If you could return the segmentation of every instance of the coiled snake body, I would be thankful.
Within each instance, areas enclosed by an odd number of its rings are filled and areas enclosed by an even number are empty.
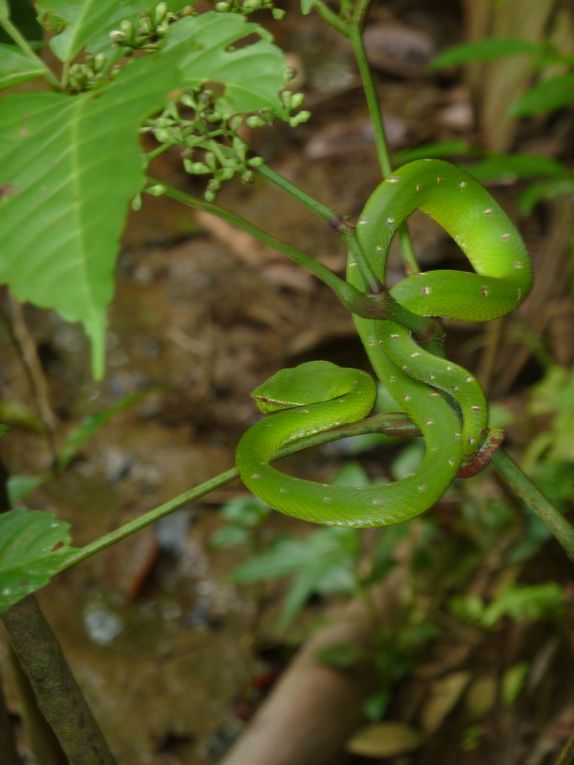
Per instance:
[[[271,415],[246,431],[237,448],[237,467],[245,485],[271,507],[292,516],[316,523],[362,527],[388,525],[407,521],[429,508],[444,493],[462,464],[470,462],[483,442],[488,422],[488,408],[479,384],[468,371],[418,344],[407,328],[392,320],[377,320],[353,317],[375,373],[399,406],[418,427],[425,441],[425,455],[416,473],[393,483],[359,488],[334,486],[287,476],[268,464],[283,445],[306,436],[363,419],[372,409],[376,387],[371,377],[360,370],[341,368],[322,360],[279,371],[252,393],[261,411]],[[531,265],[524,244],[509,218],[486,190],[464,171],[441,160],[420,160],[405,165],[379,185],[369,199],[358,222],[357,236],[372,270],[384,285],[389,244],[398,227],[417,209],[429,215],[450,234],[471,263],[474,272],[440,270],[408,276],[391,289],[391,295],[403,306],[418,315],[480,321],[495,319],[515,309],[526,298],[532,283]],[[355,257],[349,255],[347,281],[362,292],[367,290]]]

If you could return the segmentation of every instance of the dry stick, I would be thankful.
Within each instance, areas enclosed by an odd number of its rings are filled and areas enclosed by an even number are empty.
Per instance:
[[[115,765],[115,761],[86,701],[73,676],[57,640],[45,619],[33,594],[18,603],[0,616],[15,656],[33,691],[38,708],[51,728],[68,760],[69,765]],[[9,503],[6,488],[7,473],[4,466],[0,461],[0,513],[9,510]]]
[[[25,321],[21,304],[12,296],[8,293],[9,316],[6,317],[8,329],[29,381],[35,401],[38,413],[46,431],[52,458],[56,462],[58,454],[55,434],[57,426],[57,420],[50,404],[47,382],[40,362],[37,353],[35,342],[31,336]]]
[[[85,699],[74,678],[58,643],[33,596],[29,596],[12,607],[2,615],[2,620],[15,655],[34,692],[39,708],[54,732],[71,765],[115,765],[115,761]]]

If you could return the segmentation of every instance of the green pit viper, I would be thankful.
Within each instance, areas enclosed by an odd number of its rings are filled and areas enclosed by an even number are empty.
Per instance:
[[[355,324],[375,373],[397,404],[419,428],[425,443],[425,455],[415,473],[392,483],[359,488],[335,486],[290,477],[268,465],[282,446],[310,435],[363,419],[371,411],[375,397],[375,383],[367,373],[318,360],[278,372],[251,393],[262,412],[270,415],[249,429],[239,442],[236,457],[238,472],[245,485],[268,505],[293,517],[322,524],[360,527],[381,526],[405,522],[426,510],[441,497],[461,466],[472,461],[484,440],[488,423],[488,408],[480,385],[468,371],[418,344],[407,328],[393,320],[375,320],[354,316]],[[492,320],[513,311],[526,297],[532,284],[532,269],[525,246],[509,218],[486,190],[467,172],[442,160],[420,160],[404,165],[377,187],[365,206],[357,225],[357,237],[374,274],[384,285],[389,244],[399,226],[417,209],[430,216],[451,235],[471,263],[475,272],[440,270],[410,275],[391,288],[390,293],[402,306],[419,315],[477,321]],[[349,254],[347,281],[362,292],[368,291],[355,258]]]

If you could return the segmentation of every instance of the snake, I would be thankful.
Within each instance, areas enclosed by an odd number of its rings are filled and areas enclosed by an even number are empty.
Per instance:
[[[473,375],[444,356],[440,349],[419,341],[410,330],[396,320],[352,316],[376,377],[398,406],[418,428],[425,443],[424,456],[415,472],[395,481],[359,487],[332,485],[288,475],[269,465],[282,447],[312,435],[363,420],[372,410],[376,394],[376,380],[366,372],[318,360],[279,370],[251,393],[264,417],[245,432],[236,449],[236,464],[241,480],[252,493],[275,510],[305,521],[335,526],[372,527],[407,522],[436,504],[463,466],[469,464],[484,444],[488,429],[488,407],[481,387]],[[398,229],[417,209],[435,220],[454,240],[473,270],[436,270],[411,272],[388,291],[401,306],[420,316],[441,317],[477,322],[490,321],[511,312],[527,297],[532,285],[532,267],[525,245],[509,217],[489,193],[465,170],[444,160],[430,159],[406,163],[381,182],[370,196],[358,220],[355,232],[363,254],[380,284],[385,285],[390,243]],[[345,280],[362,292],[369,290],[355,254],[349,253]]]

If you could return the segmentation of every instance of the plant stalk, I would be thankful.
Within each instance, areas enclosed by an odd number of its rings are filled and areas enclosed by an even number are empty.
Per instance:
[[[569,523],[558,509],[544,496],[531,480],[505,451],[498,449],[493,455],[491,461],[514,494],[520,498],[545,524],[561,546],[569,559],[574,563],[574,527]]]
[[[4,612],[1,617],[15,655],[33,690],[39,708],[52,729],[68,759],[69,765],[115,765],[115,761],[101,732],[71,672],[59,645],[33,596],[29,596]]]
[[[79,549],[62,563],[60,571],[67,569],[122,540],[171,513],[230,483],[239,477],[238,470],[234,468],[223,472],[141,515],[113,531],[99,538]],[[419,435],[418,429],[402,414],[387,413],[376,415],[360,422],[298,440],[280,450],[274,458],[274,461],[302,450],[336,440],[353,436],[376,433],[402,437]]]
[[[4,19],[0,19],[0,25],[24,53],[38,61],[44,70],[47,79],[53,87],[59,90],[60,86],[59,82],[54,74],[41,57],[37,55],[28,42],[9,18]]]
[[[319,262],[246,220],[214,204],[188,194],[152,178],[147,177],[150,184],[146,192],[153,194],[162,194],[192,208],[204,211],[222,219],[239,229],[248,233],[258,240],[284,254],[291,260],[308,269],[333,291],[345,307],[354,314],[371,319],[389,319],[399,322],[413,332],[423,343],[436,336],[437,328],[435,320],[411,312],[398,303],[388,292],[377,294],[367,294],[363,293],[335,274]]]
[[[362,277],[370,293],[379,294],[383,289],[382,285],[372,269],[353,230],[342,217],[297,187],[265,164],[256,169],[260,174],[279,188],[286,192],[303,204],[328,223],[333,229],[339,233],[356,259],[360,269]]]
[[[364,46],[361,27],[357,24],[353,24],[350,28],[348,37],[352,45],[361,78],[374,133],[376,150],[383,178],[388,178],[392,173],[392,167],[378,96]],[[407,224],[403,223],[398,230],[402,257],[407,273],[412,274],[420,271],[414,252],[408,231]],[[365,12],[369,3],[365,3],[363,13]],[[361,24],[364,17],[361,16]]]

